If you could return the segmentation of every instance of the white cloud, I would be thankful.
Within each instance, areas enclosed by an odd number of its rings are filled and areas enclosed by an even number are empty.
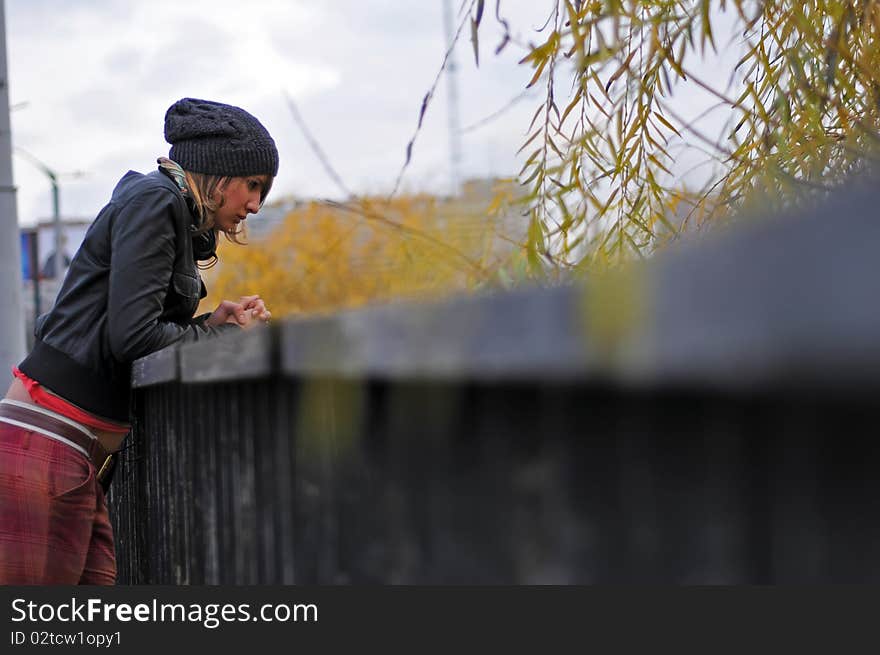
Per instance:
[[[169,148],[162,138],[162,118],[169,104],[183,96],[206,97],[244,106],[263,119],[267,104],[278,103],[282,86],[303,97],[338,86],[341,72],[323,64],[282,53],[268,36],[268,26],[284,24],[294,33],[306,31],[318,12],[317,7],[285,2],[246,3],[225,1],[183,3],[161,0],[149,3],[111,2],[91,4],[9,1],[7,20],[11,104],[27,103],[12,114],[14,145],[25,149],[61,175],[62,212],[67,215],[93,215],[107,198],[116,179],[128,168],[144,169]],[[19,221],[26,224],[51,213],[50,181],[24,158],[15,157],[15,179],[19,189]],[[74,178],[65,174],[85,170],[90,178]],[[114,170],[109,167],[127,159],[129,164]]]
[[[277,141],[282,164],[272,195],[334,196],[339,194],[294,123],[285,104],[284,90],[293,96],[312,133],[349,187],[362,192],[389,191],[403,162],[405,147],[415,128],[422,98],[436,76],[445,48],[441,1],[357,0],[233,0],[154,0],[146,4],[129,0],[6,0],[11,104],[28,103],[12,113],[13,141],[61,173],[61,204],[64,215],[92,218],[106,201],[119,177],[129,169],[147,171],[168,148],[161,133],[166,107],[182,96],[202,97],[240,105],[259,117]],[[532,70],[518,64],[525,41],[538,39],[531,30],[544,24],[549,3],[520,0],[502,0],[501,8],[518,37],[499,56],[492,53],[501,38],[492,3],[486,3],[479,70],[475,67],[467,27],[456,51],[461,126],[468,126],[500,109],[523,90]],[[541,94],[539,90],[492,122],[462,135],[464,176],[513,173],[518,169],[515,155]],[[430,105],[404,181],[405,188],[444,191],[449,178],[446,79],[442,80]],[[50,186],[46,177],[22,157],[14,157],[20,222],[26,225],[51,214]],[[683,91],[683,105],[698,107]],[[62,175],[86,170],[85,178]]]

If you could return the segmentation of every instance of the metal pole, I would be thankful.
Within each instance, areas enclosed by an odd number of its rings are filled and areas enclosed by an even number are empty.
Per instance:
[[[459,194],[461,151],[460,128],[458,109],[457,68],[454,50],[449,55],[446,69],[447,73],[448,103],[448,124],[450,148],[450,195],[455,196]],[[447,47],[453,42],[455,28],[453,22],[452,8],[450,0],[444,0],[444,23]]]
[[[41,313],[40,290],[39,250],[38,249],[38,229],[31,234],[29,241],[29,248],[30,270],[33,289],[34,321],[34,325],[36,325],[36,321]]]
[[[49,178],[52,190],[54,245],[54,255],[52,255],[52,277],[60,283],[66,271],[66,266],[62,257],[60,266],[57,262],[59,258],[58,254],[63,250],[64,238],[60,213],[60,191],[58,181],[58,175],[43,162],[27,151],[17,146],[16,151],[30,161]]]
[[[59,284],[59,288],[66,272],[65,259],[63,255],[63,236],[61,219],[60,215],[59,188],[56,173],[47,170],[52,186],[53,210],[53,219],[55,250],[54,263],[54,276]]]
[[[19,362],[24,354],[25,348],[22,291],[21,254],[15,190],[12,177],[12,157],[8,83],[4,2],[0,1],[0,306],[3,310],[0,314],[0,391],[5,388],[5,382],[11,381],[11,367]]]

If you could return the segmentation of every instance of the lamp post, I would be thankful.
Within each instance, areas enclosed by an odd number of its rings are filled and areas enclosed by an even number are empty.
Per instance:
[[[6,53],[5,16],[4,2],[0,2],[0,279],[4,280],[0,288],[0,304],[3,308],[0,326],[0,374],[7,381],[11,380],[10,367],[19,361],[24,354],[25,346],[21,291],[22,287],[16,199],[12,176],[11,133],[9,114],[9,95]]]
[[[52,189],[53,221],[55,250],[54,261],[54,277],[60,282],[63,278],[66,271],[66,263],[63,256],[63,236],[60,212],[58,174],[37,158],[20,147],[16,147],[15,151],[30,161],[49,178]],[[82,173],[75,173],[76,176]]]
[[[450,50],[446,70],[447,74],[448,104],[448,128],[450,144],[450,197],[456,197],[460,191],[461,145],[461,130],[459,120],[457,75],[457,65],[454,52]],[[454,38],[453,12],[450,0],[444,0],[443,7],[443,13],[446,42],[447,46],[451,46]]]

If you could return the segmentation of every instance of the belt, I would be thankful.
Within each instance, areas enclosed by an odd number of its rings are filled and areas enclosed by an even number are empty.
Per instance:
[[[47,410],[16,401],[5,399],[0,401],[0,421],[37,432],[67,444],[87,457],[95,467],[97,481],[101,482],[104,476],[110,469],[114,453],[108,452],[97,439],[87,429],[68,419],[64,419]]]

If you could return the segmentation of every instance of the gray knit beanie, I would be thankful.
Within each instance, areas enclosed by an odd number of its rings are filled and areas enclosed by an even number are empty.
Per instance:
[[[178,163],[183,169],[198,173],[235,177],[267,174],[273,176],[277,175],[279,159],[275,143],[263,125],[253,115],[238,107],[202,99],[184,98],[174,103],[165,114],[164,135],[167,142],[171,144],[169,158]]]

